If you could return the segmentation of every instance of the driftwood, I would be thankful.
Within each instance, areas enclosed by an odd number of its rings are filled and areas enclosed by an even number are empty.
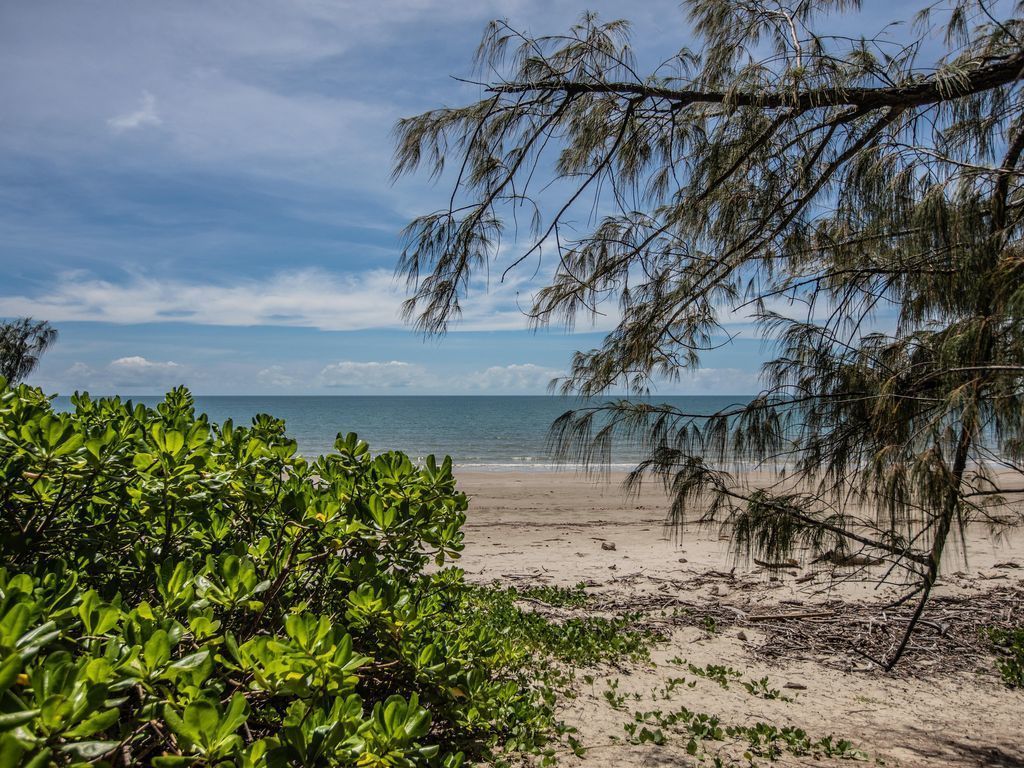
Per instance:
[[[993,671],[992,646],[984,631],[990,627],[1009,628],[1019,626],[1024,618],[1024,590],[1019,587],[999,587],[987,592],[963,596],[937,596],[931,600],[902,661],[889,674],[901,676],[917,676],[955,672]],[[876,663],[886,658],[900,638],[913,605],[902,605],[896,608],[879,605],[831,601],[827,604],[829,616],[761,622],[761,646],[749,647],[756,655],[769,660],[806,656],[826,665],[850,669],[852,653]]]
[[[835,599],[808,605],[806,609],[753,614],[754,605],[743,599],[747,589],[755,600],[760,579],[733,572],[698,572],[671,579],[646,574],[641,570],[589,586],[616,586],[612,590],[588,594],[588,605],[574,613],[629,611],[647,615],[638,621],[652,625],[706,627],[710,618],[720,630],[756,625],[760,633],[745,644],[746,650],[766,662],[801,659],[844,670],[866,671],[881,665],[901,636],[913,606],[905,603],[880,602],[873,604]],[[989,628],[1016,628],[1024,621],[1024,585],[1014,584],[962,596],[936,596],[930,602],[902,662],[887,674],[895,676],[919,676],[975,672],[994,674],[993,649],[985,631]],[[728,578],[733,589],[727,601],[690,597],[699,587]],[[620,588],[645,581],[660,583],[665,591],[653,593]],[[541,583],[545,577],[539,574],[506,574],[507,578]],[[855,665],[853,656],[869,660],[871,665]],[[797,582],[817,575],[810,571]]]
[[[779,621],[812,618],[825,618],[833,616],[832,611],[805,611],[801,612],[778,613],[772,614],[750,615],[746,617],[746,621],[752,622]]]
[[[756,625],[760,634],[744,647],[765,662],[801,659],[844,670],[857,669],[863,671],[878,666],[899,640],[913,606],[904,604],[846,602],[837,599],[810,606],[806,610],[760,613],[718,600],[686,599],[686,591],[680,588],[677,598],[662,594],[593,594],[590,610],[627,610],[651,613],[674,609],[672,616],[658,621],[663,625],[703,627],[710,617],[720,630]],[[990,627],[1013,628],[1024,622],[1024,588],[1014,585],[962,596],[934,596],[901,663],[887,674],[898,676],[922,676],[995,670],[991,657],[993,650],[984,630]],[[868,659],[872,664],[856,666],[852,657]],[[740,592],[733,592],[731,600],[743,599]]]
[[[755,564],[768,569],[779,570],[792,569],[799,570],[801,567],[796,560],[789,560],[782,562],[770,562],[764,561],[754,558],[753,561]]]
[[[845,555],[834,549],[824,553],[810,562],[814,564],[825,562],[841,567],[873,566],[882,564],[884,561],[880,559],[862,555]]]

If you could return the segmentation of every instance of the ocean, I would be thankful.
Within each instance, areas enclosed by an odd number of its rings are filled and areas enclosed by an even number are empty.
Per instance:
[[[196,408],[218,423],[231,419],[238,425],[248,425],[255,414],[268,413],[286,421],[289,435],[298,442],[300,453],[311,458],[331,451],[337,433],[355,432],[370,444],[371,451],[402,450],[418,461],[431,453],[439,457],[450,455],[457,466],[468,469],[503,471],[559,469],[545,450],[549,427],[558,416],[580,404],[577,399],[553,396],[196,396]],[[745,399],[737,396],[674,396],[655,398],[650,402],[663,402],[698,413],[710,413]],[[613,468],[629,468],[640,457],[621,450],[613,456]],[[129,399],[150,405],[160,402],[159,396],[138,396]],[[65,410],[71,408],[68,397],[57,397],[54,407]]]

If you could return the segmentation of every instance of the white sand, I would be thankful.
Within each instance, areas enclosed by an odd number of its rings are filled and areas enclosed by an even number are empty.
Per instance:
[[[665,625],[670,638],[652,653],[656,664],[598,669],[592,685],[581,684],[579,695],[562,713],[567,722],[578,727],[589,751],[581,766],[689,765],[683,737],[670,737],[668,746],[630,746],[610,739],[624,736],[623,725],[635,710],[688,708],[721,716],[723,723],[749,725],[761,719],[777,726],[797,725],[814,737],[835,733],[889,765],[1024,765],[1024,693],[1005,688],[995,674],[991,658],[970,659],[971,672],[937,673],[923,666],[916,673],[891,676],[859,657],[840,659],[791,654],[770,661],[752,652],[762,639],[756,622],[709,634],[698,627]],[[830,598],[876,603],[898,592],[878,589],[869,581],[832,586],[826,572],[802,584],[795,580],[809,570],[781,574],[731,559],[727,538],[714,531],[686,528],[678,541],[664,526],[666,501],[659,489],[649,488],[636,500],[624,497],[618,476],[605,485],[571,473],[458,473],[460,487],[471,496],[465,552],[461,564],[470,580],[524,584],[588,585],[588,591],[620,606],[636,601],[649,604],[653,596],[714,605],[729,605],[754,615],[775,611],[813,611]],[[951,559],[936,591],[938,595],[983,593],[997,587],[1023,594],[1024,568],[994,567],[1011,560],[1024,565],[1024,538],[1018,531],[995,544],[981,527],[967,531],[967,562]],[[805,685],[790,703],[751,696],[737,683],[726,689],[667,662],[677,656],[699,665],[722,664],[744,671],[744,679],[768,676],[774,688],[789,682]],[[618,678],[620,690],[642,696],[626,702],[627,712],[613,710],[603,696],[608,681]],[[698,680],[696,687],[679,686],[666,698],[652,698],[670,677]],[[812,757],[783,757],[774,764],[817,764]],[[726,572],[736,567],[734,578],[709,578],[710,571]],[[740,757],[727,744],[723,756]],[[579,759],[565,755],[563,764],[574,765]]]

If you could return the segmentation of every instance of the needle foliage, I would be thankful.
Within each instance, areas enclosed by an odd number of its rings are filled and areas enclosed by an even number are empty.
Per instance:
[[[541,279],[528,312],[535,327],[614,311],[619,319],[599,347],[574,354],[560,391],[592,398],[622,387],[635,394],[699,368],[705,353],[746,323],[771,352],[757,397],[710,416],[644,401],[594,402],[565,414],[552,428],[556,455],[592,467],[606,461],[616,440],[629,443],[647,456],[630,478],[659,477],[673,493],[672,522],[696,516],[731,526],[739,553],[773,560],[801,553],[842,559],[860,548],[887,562],[886,577],[899,577],[920,600],[909,635],[937,578],[950,535],[972,518],[1004,522],[1011,514],[1024,460],[1024,253],[1021,249],[1024,39],[1021,3],[968,0],[919,5],[916,15],[864,38],[844,35],[861,8],[858,0],[686,0],[684,7],[694,45],[674,52],[650,73],[637,70],[628,23],[587,16],[565,34],[532,37],[500,21],[489,26],[477,55],[482,100],[405,119],[397,125],[396,176],[422,169],[452,183],[442,207],[409,223],[399,269],[409,280],[408,316],[426,333],[442,333],[457,318],[472,276],[479,271],[536,270]],[[775,478],[754,489],[735,469],[755,465]],[[501,245],[509,225],[526,215],[530,234],[517,230],[514,250]]]
[[[0,323],[0,376],[13,383],[21,381],[35,369],[42,354],[57,341],[58,331],[45,321],[36,321],[31,318],[21,318],[16,320]]]

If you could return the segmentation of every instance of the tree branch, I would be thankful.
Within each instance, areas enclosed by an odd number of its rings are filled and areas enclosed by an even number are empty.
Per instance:
[[[559,92],[565,95],[600,94],[667,100],[678,106],[697,104],[717,104],[763,108],[795,108],[801,111],[820,108],[847,106],[870,110],[887,107],[908,108],[938,103],[1003,86],[1021,79],[1024,74],[1024,53],[1020,53],[1001,62],[977,68],[956,84],[945,82],[934,76],[902,86],[873,88],[855,87],[851,88],[831,87],[792,92],[769,90],[754,92],[734,92],[675,89],[628,82],[573,82],[559,81],[517,82],[489,86],[488,92],[502,94],[539,90]]]

